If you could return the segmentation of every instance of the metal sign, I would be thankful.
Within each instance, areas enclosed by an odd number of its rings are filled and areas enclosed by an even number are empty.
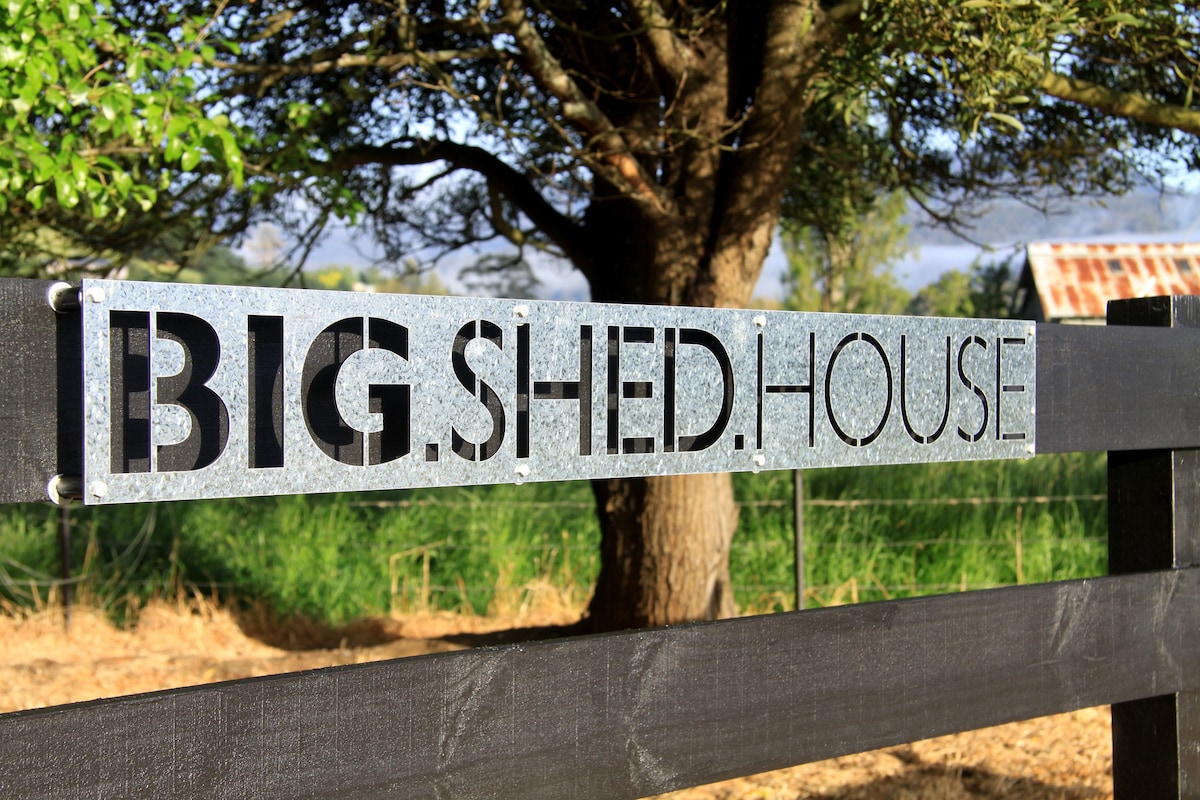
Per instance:
[[[1035,452],[1035,327],[1026,322],[517,301],[85,280],[83,288],[85,384],[85,503],[101,503],[729,471],[1025,457]]]

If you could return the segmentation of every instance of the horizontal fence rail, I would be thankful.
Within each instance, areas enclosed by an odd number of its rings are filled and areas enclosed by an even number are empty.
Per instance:
[[[1037,450],[1041,453],[1139,450],[1158,448],[1200,448],[1200,342],[1200,331],[1157,328],[1041,324],[1037,326]]]
[[[242,681],[0,716],[0,797],[327,798],[439,797],[630,798],[919,739],[1111,702],[1200,688],[1200,570],[1188,569],[887,602],[420,657]]]
[[[1108,327],[995,327],[995,407],[1010,392],[1036,437],[994,424],[996,441],[978,455],[956,442],[938,442],[946,459],[1023,455],[1035,439],[1037,452],[1108,451],[1109,577],[1005,588],[460,652],[253,679],[0,715],[0,797],[319,798],[431,797],[630,798],[930,737],[1102,704],[1113,704],[1114,786],[1118,799],[1200,797],[1200,543],[1196,523],[1200,501],[1200,304],[1195,298],[1151,298],[1112,304]],[[78,493],[85,465],[84,437],[149,445],[140,415],[118,408],[122,431],[84,423],[83,352],[139,372],[151,358],[145,339],[156,324],[183,341],[199,341],[184,310],[120,310],[93,332],[113,349],[82,347],[79,315],[49,309],[46,282],[0,281],[0,298],[9,308],[0,329],[0,502],[43,500],[51,476],[67,477],[49,488]],[[710,309],[686,320],[709,320],[743,345],[757,339],[758,392],[738,408],[728,376],[722,410],[762,408],[768,393],[816,396],[816,384],[774,385],[763,379],[765,316],[720,317]],[[618,346],[652,342],[649,324],[631,310],[637,325],[608,329],[608,401],[651,397],[646,376],[620,384]],[[578,330],[578,377],[533,378],[533,399],[578,399],[580,447],[584,447],[583,378],[598,318],[588,317]],[[854,322],[814,319],[844,338],[828,358],[828,374],[843,345],[869,341],[886,366],[885,339],[905,348],[902,322]],[[256,309],[234,338],[252,333],[277,350],[286,308]],[[105,370],[90,366],[95,404],[148,403],[136,381],[110,395]],[[721,345],[684,321],[661,328],[665,343],[703,347],[721,362]],[[510,320],[518,339],[517,414],[529,411],[528,325]],[[963,335],[958,368],[964,388],[963,353],[980,337],[958,323],[934,322],[935,340]],[[385,319],[371,331],[402,357],[408,345]],[[1009,344],[1018,355],[1012,369],[1036,392],[1002,379],[1001,352]],[[498,325],[472,321],[458,335],[500,341]],[[911,442],[892,432],[906,454],[935,440],[909,431]],[[752,450],[743,432],[733,439],[737,470]],[[126,290],[105,282],[90,298],[98,304]],[[1035,376],[1021,370],[1031,340],[1036,343]],[[624,454],[645,455],[647,442],[630,438]],[[442,457],[436,442],[422,445],[428,465]],[[972,401],[959,387],[958,414],[968,414]],[[107,484],[90,482],[93,499],[103,501]],[[753,365],[753,345],[733,359]],[[523,320],[526,306],[499,306]],[[250,362],[271,361],[256,348]]]
[[[1110,451],[1164,447],[1200,447],[1200,361],[1193,356],[1200,348],[1200,331],[1155,328],[1047,325],[1036,325],[1036,394],[1035,423],[1037,452]],[[54,475],[75,476],[83,474],[83,409],[81,323],[78,313],[56,314],[45,301],[50,282],[0,280],[0,296],[8,312],[0,329],[0,371],[3,375],[0,445],[9,458],[0,487],[0,503],[45,500],[47,480]],[[766,388],[765,398],[785,397],[770,389],[806,390],[800,386]]]

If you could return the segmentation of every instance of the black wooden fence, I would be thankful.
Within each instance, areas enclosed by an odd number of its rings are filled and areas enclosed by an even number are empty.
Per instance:
[[[1109,451],[1110,567],[1109,577],[861,605],[436,655],[239,681],[0,715],[0,798],[337,798],[416,797],[631,798],[929,737],[1102,704],[1113,704],[1115,790],[1119,799],[1200,797],[1200,451],[1200,329],[1200,297],[1175,297],[1113,303],[1108,327],[1040,326],[1037,332],[1037,439],[1039,452]],[[0,281],[0,299],[7,309],[0,337],[0,446],[8,500],[42,499],[48,474],[78,474],[78,324],[46,308],[44,283]]]

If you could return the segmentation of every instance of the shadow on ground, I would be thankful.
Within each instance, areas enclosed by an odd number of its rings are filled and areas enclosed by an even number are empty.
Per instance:
[[[519,627],[483,632],[467,632],[426,638],[414,637],[403,621],[384,618],[365,618],[340,626],[331,626],[302,615],[279,616],[265,604],[258,603],[235,613],[237,624],[245,635],[269,646],[293,652],[387,647],[390,651],[403,643],[410,643],[411,654],[477,647],[496,646],[579,635],[587,632],[585,620],[572,624]]]
[[[1090,800],[1112,796],[1093,787],[1052,785],[1028,778],[996,774],[980,768],[928,763],[906,747],[889,751],[904,762],[906,767],[901,773],[825,794],[801,796],[806,800]]]

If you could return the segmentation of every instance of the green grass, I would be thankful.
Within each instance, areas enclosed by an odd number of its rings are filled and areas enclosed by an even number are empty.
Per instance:
[[[345,495],[301,496],[71,509],[74,594],[120,618],[150,598],[197,591],[225,602],[260,602],[281,615],[300,614],[331,624],[397,611],[444,609],[478,613],[511,613],[540,588],[551,587],[568,602],[582,604],[597,573],[598,533],[588,484],[577,482]],[[805,472],[807,606],[1096,575],[1104,572],[1104,501],[958,504],[921,503],[931,499],[1102,494],[1105,481],[1104,455],[1043,456],[1029,461],[820,470]],[[757,612],[793,608],[792,472],[735,475],[735,492],[743,507],[731,558],[736,597],[741,608]],[[0,603],[27,608],[51,602],[58,565],[56,508],[39,505],[0,508]],[[910,500],[913,504],[855,505],[851,500]]]
[[[1105,458],[1101,453],[1064,456],[1044,456],[1026,461],[894,466],[810,471],[804,475],[806,497],[812,502],[805,508],[806,605],[822,605],[1091,576],[1105,572],[1106,501],[1102,500],[938,503],[928,502],[950,498],[967,499],[1101,495],[1105,492]],[[732,553],[735,588],[741,604],[764,610],[794,607],[792,507],[750,504],[741,509],[743,532]],[[772,473],[737,482],[739,500],[752,502],[791,496],[792,473]],[[893,505],[853,504],[864,499],[901,501]]]

